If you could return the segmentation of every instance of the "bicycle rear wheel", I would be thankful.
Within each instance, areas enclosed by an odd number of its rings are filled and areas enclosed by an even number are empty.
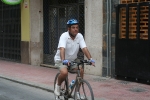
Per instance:
[[[67,87],[66,89],[67,85],[67,82],[65,81],[67,80],[63,81],[60,87],[60,96],[56,96],[54,93],[55,99],[56,100],[68,100],[67,93],[68,95]],[[58,77],[60,73],[57,73],[55,77],[54,84],[54,91],[55,89],[55,84],[57,83]]]
[[[77,100],[94,100],[94,95],[92,89],[90,85],[86,80],[82,79],[81,78],[81,83],[79,86],[78,84],[75,90],[74,99]]]

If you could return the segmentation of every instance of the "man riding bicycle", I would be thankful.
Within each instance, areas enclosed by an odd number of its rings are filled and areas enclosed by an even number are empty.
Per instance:
[[[55,89],[54,91],[55,95],[59,96],[60,94],[60,87],[62,82],[64,81],[68,74],[68,71],[67,66],[69,66],[69,61],[76,61],[77,59],[77,55],[79,51],[79,47],[80,49],[81,47],[82,51],[88,59],[89,62],[92,63],[93,67],[95,65],[95,61],[92,58],[90,53],[87,48],[86,44],[83,37],[81,33],[77,33],[79,32],[79,28],[78,21],[75,19],[70,19],[70,21],[69,19],[67,23],[68,29],[68,31],[63,33],[60,37],[58,47],[56,54],[54,58],[55,64],[55,66],[59,68],[60,72],[60,75],[58,76],[58,80],[56,84],[55,85]],[[83,78],[84,71],[81,66],[80,71],[81,77]],[[74,69],[78,66],[75,65],[70,67],[72,68],[70,69]]]

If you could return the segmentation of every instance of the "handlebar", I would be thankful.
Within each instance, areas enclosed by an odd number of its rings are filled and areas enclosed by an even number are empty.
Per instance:
[[[79,70],[79,65],[81,65],[85,63],[87,64],[85,65],[92,65],[92,63],[87,60],[80,60],[80,62],[72,61],[69,62],[69,67],[68,64],[66,64],[70,73],[76,73],[76,70],[75,72],[71,70],[70,72],[71,65],[72,66],[74,66],[75,64],[78,68]],[[78,65],[76,65],[76,64],[77,64]],[[83,67],[83,66],[82,65],[82,67]]]
[[[80,62],[71,61],[70,64],[70,66],[72,66],[76,64],[77,64],[78,67],[80,65],[86,63],[86,65],[90,65],[93,64],[87,61],[89,60],[80,60]]]

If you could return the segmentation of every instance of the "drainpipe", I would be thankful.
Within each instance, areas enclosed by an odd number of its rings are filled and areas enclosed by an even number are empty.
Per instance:
[[[113,0],[110,0],[110,1],[109,5],[110,3],[109,9],[110,7],[109,12],[109,65],[110,71],[109,69],[110,74],[109,74],[111,77],[111,66],[112,68],[111,63],[111,37],[112,39],[111,35],[112,37],[111,30],[111,7],[112,9],[111,5],[111,1]]]
[[[106,29],[107,33],[107,41],[106,39],[107,43],[107,77],[111,76],[111,7],[112,9],[111,4],[111,0],[107,0],[107,25]]]
[[[108,62],[109,64],[109,49],[108,51],[109,48],[109,44],[108,46],[109,41],[108,36],[109,32],[108,27],[109,29],[109,15],[108,17],[109,13],[109,9],[108,11],[109,7],[108,6],[109,6],[109,2],[108,1],[110,0],[107,0],[107,22],[106,24],[107,26],[106,27],[107,37],[106,35],[107,48],[107,76],[108,78],[109,69],[108,71],[109,66]]]

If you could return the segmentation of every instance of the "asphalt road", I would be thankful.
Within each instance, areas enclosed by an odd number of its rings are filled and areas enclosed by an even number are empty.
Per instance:
[[[55,100],[54,98],[54,94],[50,92],[36,88],[28,86],[13,82],[8,80],[2,79],[0,77],[0,100]]]

